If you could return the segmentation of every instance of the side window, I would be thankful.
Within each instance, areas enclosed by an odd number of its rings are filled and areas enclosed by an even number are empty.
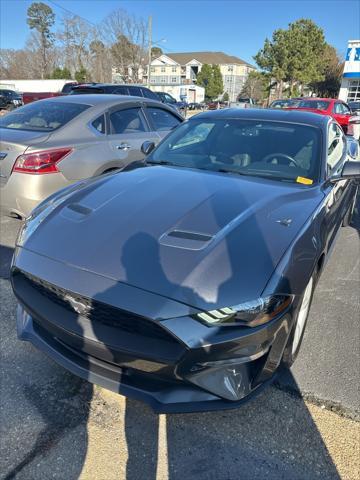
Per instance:
[[[120,86],[115,89],[113,93],[115,94],[124,95],[129,95],[128,88],[124,86]]]
[[[179,142],[171,146],[172,150],[180,148],[187,146],[201,143],[205,141],[210,133],[214,126],[214,123],[202,123],[197,125],[181,138]]]
[[[327,174],[329,175],[335,173],[339,166],[341,166],[341,161],[344,156],[344,151],[346,147],[344,136],[342,131],[340,127],[336,124],[332,123],[329,128],[328,141],[327,164]]]
[[[142,88],[142,92],[144,97],[154,100],[159,101],[159,99],[157,95],[155,93],[148,89],[144,88]]]
[[[338,102],[334,104],[334,108],[333,110],[335,114],[342,114],[342,105]]]
[[[130,86],[128,87],[129,91],[129,94],[132,96],[138,96],[142,97],[142,93],[140,87],[134,86]]]
[[[147,112],[150,117],[156,131],[168,131],[174,128],[181,123],[180,119],[168,111],[160,108],[147,107]]]
[[[92,122],[92,126],[97,132],[101,134],[105,134],[106,133],[105,120],[105,115],[101,115],[101,116],[97,118]]]
[[[351,114],[351,110],[350,109],[346,104],[342,104],[343,115],[344,114]]]
[[[110,116],[111,134],[126,134],[143,132],[147,131],[146,121],[142,112],[140,108],[130,108],[112,112]]]

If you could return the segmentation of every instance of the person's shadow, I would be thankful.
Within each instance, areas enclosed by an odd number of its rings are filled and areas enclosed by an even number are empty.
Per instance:
[[[203,413],[158,415],[138,401],[126,398],[124,425],[128,455],[126,469],[126,480],[165,478],[171,480],[195,479],[199,480],[218,479],[238,480],[275,479],[304,479],[317,478],[336,479],[340,478],[319,432],[303,400],[299,397],[294,397],[271,386],[255,399],[236,410]],[[178,287],[169,281],[164,271],[158,241],[145,232],[133,236],[122,247],[121,263],[127,274],[127,283],[135,285],[141,271],[146,276],[145,283],[161,279],[161,284],[166,286],[166,294],[170,296]],[[148,257],[144,272],[144,256]],[[229,251],[230,262],[234,252]],[[101,331],[97,337],[101,342]],[[184,295],[194,295],[193,291]]]

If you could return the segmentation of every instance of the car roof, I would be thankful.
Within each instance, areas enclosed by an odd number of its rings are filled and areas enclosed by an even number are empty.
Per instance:
[[[319,101],[324,101],[329,102],[338,101],[342,101],[338,99],[337,99],[322,97],[302,97],[297,99],[297,100],[301,100],[312,101],[310,100]]]
[[[101,105],[105,106],[115,104],[130,102],[134,102],[157,103],[156,100],[138,96],[134,96],[111,94],[85,94],[81,95],[71,95],[57,96],[38,101],[45,102],[56,102],[78,104],[83,104],[92,106]],[[157,102],[162,105],[161,102]]]
[[[248,119],[262,121],[272,121],[292,123],[297,123],[315,126],[318,127],[322,127],[326,126],[331,117],[327,115],[320,115],[316,113],[308,112],[300,110],[268,109],[246,109],[230,108],[227,109],[203,112],[191,118],[190,121],[202,118],[205,119],[215,118],[222,119]]]
[[[134,86],[148,89],[149,88],[142,84],[128,84],[102,83],[83,83],[75,86],[74,89],[88,88],[92,88],[97,89],[95,88],[110,87],[123,87],[121,86],[128,87],[132,87]]]

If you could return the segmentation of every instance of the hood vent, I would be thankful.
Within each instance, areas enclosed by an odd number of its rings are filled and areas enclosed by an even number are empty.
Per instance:
[[[191,232],[178,230],[174,230],[166,234],[170,237],[174,237],[184,239],[194,240],[196,241],[207,242],[211,240],[212,236],[195,232]]]
[[[213,238],[213,236],[207,234],[189,231],[177,230],[173,230],[164,234],[160,239],[160,244],[174,247],[192,250],[199,250],[206,247]]]

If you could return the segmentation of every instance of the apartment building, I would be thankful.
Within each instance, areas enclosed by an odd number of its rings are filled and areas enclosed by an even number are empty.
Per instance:
[[[224,93],[228,92],[231,101],[235,101],[241,90],[250,71],[255,70],[255,67],[237,57],[226,54],[222,52],[186,52],[184,53],[170,53],[164,54],[153,60],[150,67],[150,86],[157,86],[196,85],[197,76],[204,64],[212,64],[219,65],[222,74],[224,87]],[[148,83],[148,73],[147,69],[142,74],[142,79],[143,83]]]

